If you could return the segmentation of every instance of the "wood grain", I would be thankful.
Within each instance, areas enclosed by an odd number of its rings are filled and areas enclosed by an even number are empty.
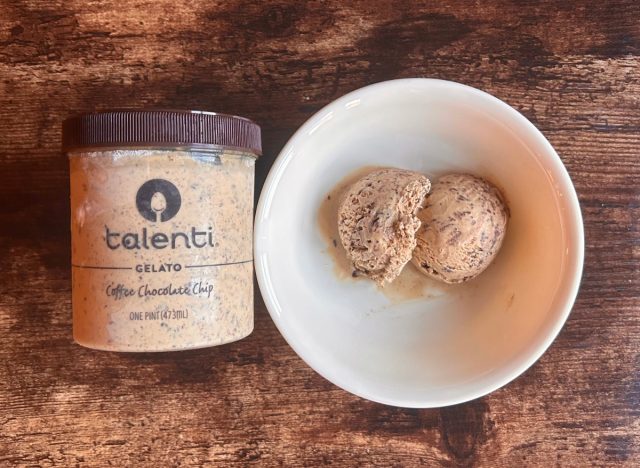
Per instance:
[[[640,4],[634,0],[553,2],[544,0],[469,2],[458,0],[434,2],[334,1],[96,1],[10,0],[0,4],[0,235],[4,253],[0,257],[0,465],[45,466],[175,466],[179,465],[390,466],[638,466],[640,458]],[[61,120],[71,113],[109,107],[172,107],[205,109],[250,116],[263,125],[265,153],[258,166],[258,190],[279,150],[297,127],[315,111],[344,93],[378,80],[424,75],[454,80],[484,89],[519,109],[546,134],[565,162],[579,194],[586,230],[586,265],[581,291],[568,323],[545,356],[518,380],[480,400],[439,410],[396,409],[361,400],[333,386],[310,370],[285,343],[256,295],[256,329],[249,339],[218,348],[178,353],[127,355],[91,351],[72,344],[70,317],[68,167],[59,149]]]

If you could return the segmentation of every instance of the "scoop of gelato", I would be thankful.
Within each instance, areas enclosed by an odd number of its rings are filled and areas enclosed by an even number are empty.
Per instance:
[[[459,283],[472,279],[485,270],[494,259],[502,244],[505,234],[509,214],[502,195],[497,188],[485,180],[468,174],[449,174],[438,179],[425,201],[425,207],[417,214],[422,224],[417,235],[417,244],[413,254],[412,261],[420,271],[436,279],[449,283]]]
[[[411,259],[412,252],[416,245],[416,233],[421,224],[415,212],[422,206],[424,199],[430,188],[430,182],[427,177],[411,171],[389,168],[374,171],[357,181],[350,187],[341,201],[338,212],[338,228],[341,241],[354,268],[354,275],[364,275],[383,285],[397,277],[406,263]]]

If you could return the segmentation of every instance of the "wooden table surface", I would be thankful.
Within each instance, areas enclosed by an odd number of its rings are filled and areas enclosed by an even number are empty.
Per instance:
[[[88,466],[259,465],[411,466],[425,465],[542,466],[639,465],[640,461],[640,5],[637,1],[482,1],[446,0],[437,2],[329,1],[166,1],[5,0],[0,7],[0,260],[0,466]],[[61,120],[71,113],[109,107],[168,107],[205,109],[250,116],[263,126],[265,153],[258,163],[257,190],[282,145],[307,118],[330,101],[361,86],[388,79],[417,76],[450,79],[486,90],[518,109],[544,132],[561,156],[576,186],[585,220],[586,260],[581,292],[566,326],[544,357],[516,381],[484,398],[452,407],[430,410],[399,409],[365,401],[338,389],[307,367],[292,351],[275,328],[257,291],[255,331],[248,339],[222,347],[178,353],[120,354],[91,351],[71,342],[68,164],[60,149]]]

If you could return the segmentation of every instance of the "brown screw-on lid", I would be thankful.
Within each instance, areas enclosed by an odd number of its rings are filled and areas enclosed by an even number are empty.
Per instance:
[[[101,112],[83,114],[69,118],[64,121],[62,135],[64,151],[95,148],[171,146],[203,148],[210,147],[226,147],[250,152],[256,155],[262,154],[260,126],[246,118],[230,115],[199,111],[165,110],[110,110]]]

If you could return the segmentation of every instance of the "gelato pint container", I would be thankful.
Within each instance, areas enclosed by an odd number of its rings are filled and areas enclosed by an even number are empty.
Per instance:
[[[261,152],[260,127],[250,120],[230,115],[190,111],[148,111],[124,110],[86,114],[66,120],[63,127],[63,146],[70,162],[73,335],[76,343],[100,350],[139,352],[181,350],[217,345],[241,339],[253,330],[253,264],[252,243],[254,179],[255,160]]]

